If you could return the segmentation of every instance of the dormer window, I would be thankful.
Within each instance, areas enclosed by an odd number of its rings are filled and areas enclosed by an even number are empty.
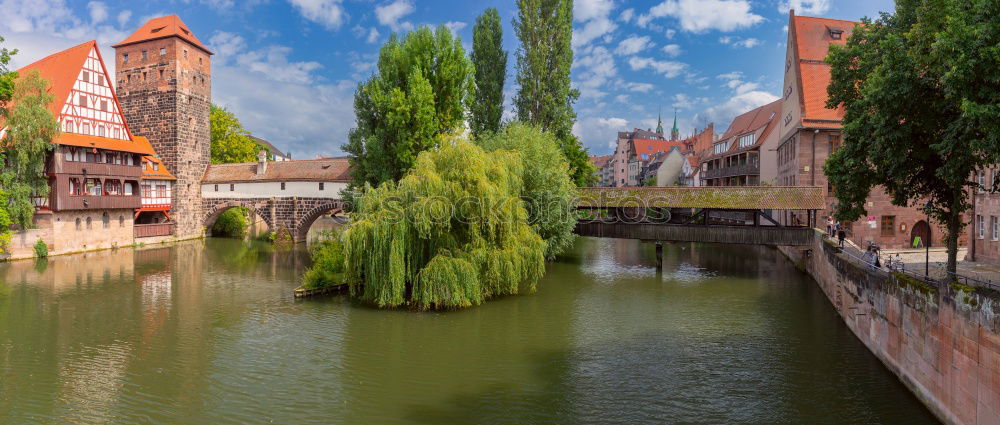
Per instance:
[[[833,40],[841,40],[842,38],[843,30],[834,28],[829,28],[829,32],[830,36]]]

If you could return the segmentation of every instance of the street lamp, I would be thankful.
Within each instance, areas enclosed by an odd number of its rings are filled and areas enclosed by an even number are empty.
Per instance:
[[[929,279],[929,241],[924,241],[925,249],[925,279]],[[925,215],[927,218],[927,225],[928,233],[927,237],[930,238],[930,222],[929,213],[931,206],[931,202],[929,199],[924,206],[925,211]]]

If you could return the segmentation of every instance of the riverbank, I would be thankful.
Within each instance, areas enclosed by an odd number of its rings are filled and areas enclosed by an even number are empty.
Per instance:
[[[949,424],[976,425],[994,425],[1000,423],[1000,293],[957,285],[937,286],[902,275],[869,268],[844,255],[837,246],[817,231],[812,247],[780,247],[780,251],[813,277],[848,328],[874,354],[942,421]]]

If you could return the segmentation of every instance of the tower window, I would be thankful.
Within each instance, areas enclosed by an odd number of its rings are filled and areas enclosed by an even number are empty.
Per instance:
[[[230,184],[229,187],[230,185],[230,191],[234,191],[234,184]]]
[[[145,72],[142,72],[142,80],[145,81],[146,81],[147,77],[147,72],[143,71]]]
[[[198,61],[200,66],[203,62],[202,63],[202,58],[200,57],[199,56]]]
[[[319,182],[319,190],[322,191],[324,190],[324,182]]]
[[[160,56],[162,56],[166,55],[166,49],[165,47],[161,47],[160,50]]]
[[[281,182],[280,184],[280,188],[281,190],[285,190],[286,186],[285,182]]]
[[[123,54],[122,57],[122,61],[123,63],[127,63],[129,58],[129,55],[127,54]]]
[[[185,49],[183,51],[183,57],[186,58],[188,57],[188,51],[189,50]]]
[[[141,56],[143,60],[147,59],[147,52],[146,50],[142,50],[141,52]]]
[[[164,77],[164,70],[160,69],[162,70],[159,70],[159,78],[162,80]]]

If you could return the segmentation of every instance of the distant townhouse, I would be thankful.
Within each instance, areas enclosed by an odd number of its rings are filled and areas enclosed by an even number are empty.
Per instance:
[[[1000,165],[994,165],[993,167],[980,170],[976,176],[977,182],[987,189],[977,189],[974,195],[973,223],[970,228],[967,256],[967,260],[981,262],[1000,263],[1000,192],[991,190],[995,183],[1000,177]]]
[[[776,129],[782,107],[782,99],[772,102],[737,116],[726,131],[712,147],[711,151],[700,159],[704,173],[702,180],[706,186],[756,186],[764,182],[772,185],[777,173],[776,156],[773,151],[777,146],[779,139]]]
[[[832,214],[837,202],[830,184],[822,169],[827,157],[841,146],[843,110],[826,108],[827,90],[830,80],[830,65],[824,62],[830,45],[845,45],[855,26],[855,22],[799,16],[790,10],[783,90],[776,161],[777,165],[776,184],[786,186],[816,186],[827,188],[826,211],[819,214],[821,221]],[[911,247],[918,236],[922,244],[943,245],[944,232],[937,226],[930,225],[924,213],[917,208],[898,207],[891,205],[891,200],[880,188],[874,188],[865,206],[868,215],[855,223],[844,222],[845,227],[852,240],[859,244],[874,242],[885,248]],[[784,211],[778,218],[781,222],[788,223],[803,219],[803,212]]]
[[[264,139],[254,136],[250,136],[252,140],[253,140],[259,145],[264,148],[267,153],[267,160],[278,162],[291,160],[292,158],[290,153],[284,153],[270,142]]]
[[[703,185],[700,178],[701,171],[700,156],[693,153],[689,153],[685,156],[685,160],[682,165],[682,169],[680,177],[680,186],[697,187]]]
[[[609,170],[612,170],[608,166],[612,159],[613,155],[605,155],[601,156],[591,156],[590,159],[592,165],[594,165],[595,169],[594,175],[598,186],[609,186],[612,179],[608,175]]]

